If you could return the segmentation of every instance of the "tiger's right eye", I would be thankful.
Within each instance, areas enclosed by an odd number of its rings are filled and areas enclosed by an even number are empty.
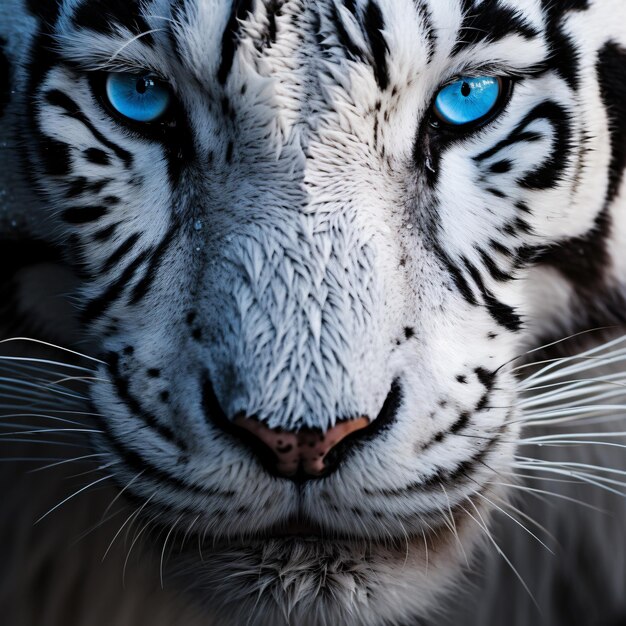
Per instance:
[[[110,105],[117,113],[130,120],[141,123],[149,123],[156,122],[164,116],[173,100],[170,86],[157,78],[149,74],[117,73],[111,73],[107,75],[105,87],[106,96]]]

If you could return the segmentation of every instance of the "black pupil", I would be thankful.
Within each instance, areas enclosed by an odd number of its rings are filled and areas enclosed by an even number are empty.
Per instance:
[[[154,85],[153,80],[144,76],[143,78],[138,79],[136,85],[136,89],[139,94],[145,94],[148,89]]]
[[[471,93],[471,88],[468,82],[463,82],[461,89],[461,92],[464,97],[468,97]]]

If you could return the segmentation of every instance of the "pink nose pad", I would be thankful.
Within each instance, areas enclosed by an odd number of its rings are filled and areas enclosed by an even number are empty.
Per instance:
[[[292,433],[282,430],[274,430],[255,419],[240,417],[235,419],[235,424],[253,435],[276,455],[276,470],[279,474],[287,477],[294,476],[301,467],[305,474],[315,477],[321,476],[326,470],[325,460],[329,452],[350,435],[367,427],[370,422],[369,418],[364,417],[339,423],[325,433],[309,430],[304,430],[297,433]]]

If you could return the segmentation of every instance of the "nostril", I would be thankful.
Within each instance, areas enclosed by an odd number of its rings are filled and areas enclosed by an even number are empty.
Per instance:
[[[287,477],[295,476],[299,472],[306,476],[315,477],[322,476],[327,470],[326,459],[330,451],[351,435],[368,427],[370,422],[369,418],[365,417],[340,422],[326,432],[311,430],[302,430],[296,433],[272,429],[254,418],[238,417],[234,423],[242,429],[253,435],[265,446],[274,453],[276,460],[275,468],[278,473]]]
[[[388,428],[394,420],[402,399],[400,383],[395,381],[376,420],[372,421],[366,416],[340,421],[327,431],[306,429],[294,432],[278,429],[272,429],[254,417],[237,416],[232,421],[228,419],[219,402],[210,381],[206,379],[203,391],[203,406],[206,417],[223,431],[235,437],[250,448],[268,470],[282,477],[305,480],[322,477],[334,471],[350,449],[355,443],[373,438]]]

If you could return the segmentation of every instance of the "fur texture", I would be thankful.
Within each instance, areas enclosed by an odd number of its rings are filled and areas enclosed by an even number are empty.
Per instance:
[[[526,392],[510,363],[542,340],[598,325],[623,324],[624,169],[626,165],[626,9],[619,0],[553,2],[372,0],[127,1],[71,0],[48,2],[5,0],[0,10],[9,92],[3,100],[3,231],[5,241],[44,241],[78,277],[76,332],[89,339],[89,392],[74,399],[95,418],[90,441],[102,464],[100,478],[121,488],[158,547],[165,577],[181,590],[177,601],[161,595],[158,602],[197,607],[205,618],[222,624],[399,625],[440,609],[513,478],[502,479],[527,462],[519,459]],[[227,421],[244,414],[283,431],[327,430],[339,420],[369,415],[373,431],[348,454],[336,472],[305,484],[275,478],[217,419],[216,403]],[[432,124],[432,100],[442,85],[461,75],[506,76],[514,86],[500,115],[475,132],[457,134]],[[155,129],[124,123],[108,106],[101,86],[106,72],[152,72],[169,82],[176,97],[171,119]],[[489,576],[482,620],[498,615],[497,589],[509,589],[508,580]],[[606,610],[621,615],[619,592],[606,589]],[[383,405],[394,399],[393,419],[380,428]],[[164,560],[168,544],[180,549]]]

